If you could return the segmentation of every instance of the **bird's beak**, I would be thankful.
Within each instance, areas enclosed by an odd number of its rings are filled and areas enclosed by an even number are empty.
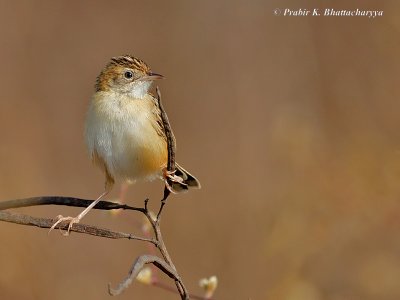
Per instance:
[[[150,72],[145,76],[143,77],[139,80],[146,81],[152,81],[162,79],[164,78],[164,76],[156,73]]]

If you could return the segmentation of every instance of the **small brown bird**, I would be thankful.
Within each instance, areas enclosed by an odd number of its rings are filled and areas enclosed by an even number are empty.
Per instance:
[[[148,90],[154,80],[162,79],[163,76],[152,72],[146,63],[139,59],[129,55],[112,58],[97,78],[94,94],[91,101],[87,115],[85,132],[86,142],[92,161],[103,170],[106,179],[105,184],[105,191],[89,206],[76,217],[67,217],[59,216],[57,221],[50,230],[54,229],[60,222],[70,221],[68,230],[64,235],[68,235],[73,224],[79,222],[112,188],[117,178],[129,182],[134,182],[138,180],[152,180],[158,177],[166,182],[167,176],[173,183],[167,187],[175,193],[187,190],[191,188],[200,188],[200,183],[196,178],[176,163],[176,170],[175,174],[169,174],[166,170],[168,155],[166,137],[157,100]]]

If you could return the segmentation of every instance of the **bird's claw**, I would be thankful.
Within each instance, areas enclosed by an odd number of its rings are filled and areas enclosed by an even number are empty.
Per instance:
[[[167,189],[171,192],[175,194],[176,193],[173,189],[170,183],[171,182],[179,183],[179,184],[183,185],[187,185],[184,181],[184,179],[183,178],[176,175],[175,174],[176,170],[172,171],[170,171],[166,169],[164,169],[163,172],[165,185]]]
[[[72,228],[73,224],[78,223],[79,223],[80,219],[77,217],[63,217],[62,215],[58,215],[55,219],[59,219],[53,224],[48,233],[50,234],[51,231],[59,224],[65,221],[69,221],[69,223],[68,228],[66,232],[63,232],[61,228],[60,229],[61,233],[65,236],[69,236],[71,228]]]

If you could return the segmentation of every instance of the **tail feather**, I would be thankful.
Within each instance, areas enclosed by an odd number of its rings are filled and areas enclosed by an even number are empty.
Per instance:
[[[175,175],[180,177],[183,179],[183,183],[177,182],[172,182],[171,186],[174,192],[178,193],[186,191],[192,188],[195,188],[200,189],[201,185],[197,178],[196,178],[183,168],[180,165],[176,164],[176,168]]]

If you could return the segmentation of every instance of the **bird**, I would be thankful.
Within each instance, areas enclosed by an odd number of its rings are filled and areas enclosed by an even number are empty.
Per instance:
[[[117,179],[129,183],[144,180],[153,180],[158,178],[164,181],[170,192],[179,193],[189,189],[201,187],[199,180],[182,167],[176,163],[176,169],[172,174],[166,170],[168,158],[167,139],[162,120],[160,108],[157,99],[150,93],[150,88],[154,80],[164,79],[162,75],[152,72],[149,66],[142,60],[132,55],[123,55],[112,58],[99,74],[95,84],[95,91],[91,99],[86,117],[85,130],[85,139],[90,158],[103,172],[105,176],[104,192],[76,217],[69,217],[57,216],[57,220],[50,230],[54,229],[60,222],[69,221],[68,230],[63,234],[68,236],[73,224],[77,223],[103,198],[111,191]]]

